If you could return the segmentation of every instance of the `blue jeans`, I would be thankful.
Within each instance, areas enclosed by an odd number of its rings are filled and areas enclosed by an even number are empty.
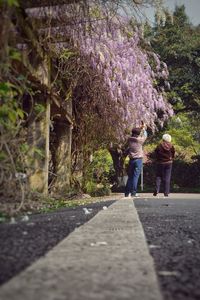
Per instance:
[[[131,159],[129,163],[128,170],[128,178],[127,183],[125,189],[125,196],[128,196],[130,192],[132,194],[130,195],[135,195],[137,192],[138,181],[141,173],[142,165],[142,158],[137,158],[135,159]]]

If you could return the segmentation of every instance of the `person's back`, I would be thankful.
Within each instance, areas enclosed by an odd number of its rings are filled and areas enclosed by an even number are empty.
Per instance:
[[[172,164],[175,154],[175,149],[173,145],[171,143],[171,136],[168,134],[164,134],[162,138],[162,142],[157,146],[155,150],[156,166],[156,183],[155,190],[153,195],[155,196],[159,193],[161,184],[161,182],[163,183],[164,191],[164,196],[168,196],[170,192],[170,182],[171,178]]]
[[[144,125],[140,128],[133,128],[132,132],[132,136],[128,139],[128,154],[130,159],[129,163],[128,172],[128,179],[125,190],[125,197],[128,197],[130,192],[132,196],[137,196],[137,190],[138,180],[141,172],[143,155],[143,151],[142,146],[147,137],[147,133],[145,129],[145,125]]]
[[[170,143],[172,142],[164,141],[164,140],[156,147],[155,151],[156,159],[158,163],[171,163],[174,157],[175,151],[174,146]]]
[[[129,143],[129,158],[131,159],[138,158],[142,158],[143,156],[143,147],[142,149],[143,144],[145,141],[147,136],[146,133],[145,134],[137,136],[133,136],[133,133],[132,135],[129,139],[128,141]]]

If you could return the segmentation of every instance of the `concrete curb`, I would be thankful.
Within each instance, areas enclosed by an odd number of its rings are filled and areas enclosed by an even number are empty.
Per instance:
[[[55,247],[45,256],[14,278],[0,288],[0,300],[33,300],[37,299],[60,300],[141,300],[163,300],[162,296],[160,292],[155,272],[153,260],[149,253],[142,227],[132,200],[129,199],[125,200],[119,200],[113,204],[107,209],[100,212],[92,219],[87,223],[77,229]]]

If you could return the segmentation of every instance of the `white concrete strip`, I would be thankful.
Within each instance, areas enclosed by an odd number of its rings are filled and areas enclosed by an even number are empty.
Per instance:
[[[153,260],[149,253],[142,227],[132,200],[120,200],[111,205],[107,210],[103,210],[87,223],[77,229],[39,260],[20,274],[11,280],[0,288],[0,299],[3,300],[115,300],[162,300],[162,298],[155,273]]]

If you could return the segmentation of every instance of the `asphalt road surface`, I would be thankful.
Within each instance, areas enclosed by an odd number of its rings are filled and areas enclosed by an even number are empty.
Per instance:
[[[115,202],[110,206],[102,209],[90,220],[82,226],[73,231],[67,238],[65,238],[46,254],[31,265],[0,288],[0,299],[5,300],[33,300],[37,299],[60,300],[124,300],[163,300],[156,275],[153,259],[149,251],[141,224],[132,199],[125,198]]]
[[[23,217],[17,219],[15,224],[6,223],[0,224],[0,285],[4,283],[14,276],[16,275],[41,257],[65,238],[76,228],[82,225],[96,215],[105,205],[107,206],[111,205],[114,201],[100,202],[72,208],[59,209],[58,211],[29,216],[29,220],[23,221]],[[85,213],[86,207],[89,213]]]
[[[135,204],[146,236],[150,251],[155,261],[157,274],[165,300],[200,300],[200,199],[189,199],[189,195],[185,200],[183,195],[182,199],[163,198],[157,199],[143,199],[135,200]]]
[[[154,198],[150,195],[144,193],[141,198],[134,201],[141,222],[144,230],[149,250],[154,260],[157,274],[164,300],[200,300],[200,202],[200,196],[184,195],[174,196],[167,198]],[[18,220],[16,224],[0,224],[0,284],[4,283],[37,260],[55,246],[75,229],[83,224],[93,217],[106,206],[107,207],[115,201],[107,201],[73,209],[64,209],[56,212],[32,216],[26,221]],[[89,209],[91,213],[86,213],[85,208]]]

